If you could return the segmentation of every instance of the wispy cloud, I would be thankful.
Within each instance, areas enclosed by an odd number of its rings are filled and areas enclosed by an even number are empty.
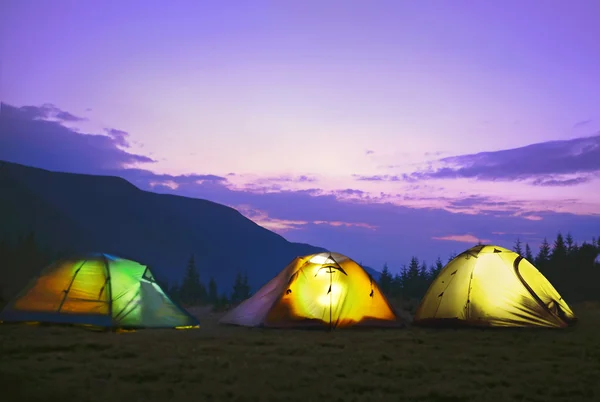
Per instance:
[[[352,175],[356,180],[361,181],[392,181],[394,182],[399,181],[406,180],[409,178],[405,176],[391,175],[376,175],[366,176],[355,174]]]
[[[86,121],[88,118],[79,117],[61,109],[50,103],[46,103],[41,106],[25,106],[20,108],[21,113],[22,113],[33,119],[40,119],[57,120],[63,122],[75,122]],[[5,107],[9,108],[9,105],[2,103],[0,107],[4,108]]]
[[[295,220],[270,217],[267,211],[258,209],[246,204],[240,205],[230,205],[245,216],[260,225],[266,228],[282,234],[292,230],[298,230],[310,224],[317,225],[327,225],[335,227],[353,227],[362,228],[370,230],[376,230],[376,226],[361,222],[352,222],[321,220]]]
[[[523,147],[493,152],[486,152],[443,158],[438,161],[439,167],[418,171],[406,176],[411,179],[421,180],[428,179],[444,179],[467,178],[492,181],[514,181],[529,180],[529,184],[544,186],[570,186],[588,182],[600,172],[600,134],[588,137],[584,137],[568,140],[544,142]]]
[[[471,234],[464,234],[462,235],[449,235],[438,237],[432,237],[432,239],[436,240],[455,241],[453,242],[469,243],[474,244],[479,242],[486,243],[492,242],[488,239],[481,239]]]
[[[587,119],[578,122],[574,124],[573,128],[577,129],[589,126],[593,121],[592,119]]]

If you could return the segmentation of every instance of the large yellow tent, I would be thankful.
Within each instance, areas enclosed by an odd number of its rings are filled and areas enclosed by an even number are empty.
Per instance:
[[[459,324],[478,326],[507,327],[547,327],[562,328],[573,324],[576,319],[571,309],[552,285],[529,261],[511,250],[491,245],[478,245],[462,253],[448,263],[441,271],[430,286],[414,316],[414,324],[421,325]]]
[[[288,266],[250,298],[246,300],[222,318],[220,323],[248,326],[281,327],[313,327],[336,328],[356,325],[367,326],[398,326],[403,324],[394,311],[370,275],[358,264],[344,255],[327,252],[296,258]]]

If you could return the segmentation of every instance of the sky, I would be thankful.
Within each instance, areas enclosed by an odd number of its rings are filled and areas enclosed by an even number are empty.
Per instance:
[[[482,242],[511,247],[517,237],[537,248],[544,237],[554,239],[559,231],[570,232],[578,242],[600,236],[600,46],[600,2],[595,0],[411,1],[224,1],[6,0],[0,3],[0,159],[53,170],[122,176],[145,190],[209,199],[236,208],[247,217],[289,239],[326,247],[379,269],[386,261],[395,272],[414,255],[430,262]]]

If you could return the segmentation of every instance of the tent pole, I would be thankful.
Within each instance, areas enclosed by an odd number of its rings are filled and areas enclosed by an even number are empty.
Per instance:
[[[332,277],[333,273],[330,273],[330,285],[329,290],[330,290],[329,294],[330,298],[330,309],[329,314],[330,318],[329,329],[331,332],[332,328]]]

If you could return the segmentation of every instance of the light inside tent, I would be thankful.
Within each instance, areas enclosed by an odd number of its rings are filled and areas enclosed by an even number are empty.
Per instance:
[[[332,262],[328,254],[315,254],[309,261],[310,263],[315,264],[324,264],[329,261],[330,262]]]
[[[329,288],[328,284],[323,290],[323,294],[318,297],[318,301],[321,306],[327,307],[331,304],[332,308],[336,307],[340,299],[342,292],[342,286],[336,282],[331,285],[331,292],[328,292]]]

